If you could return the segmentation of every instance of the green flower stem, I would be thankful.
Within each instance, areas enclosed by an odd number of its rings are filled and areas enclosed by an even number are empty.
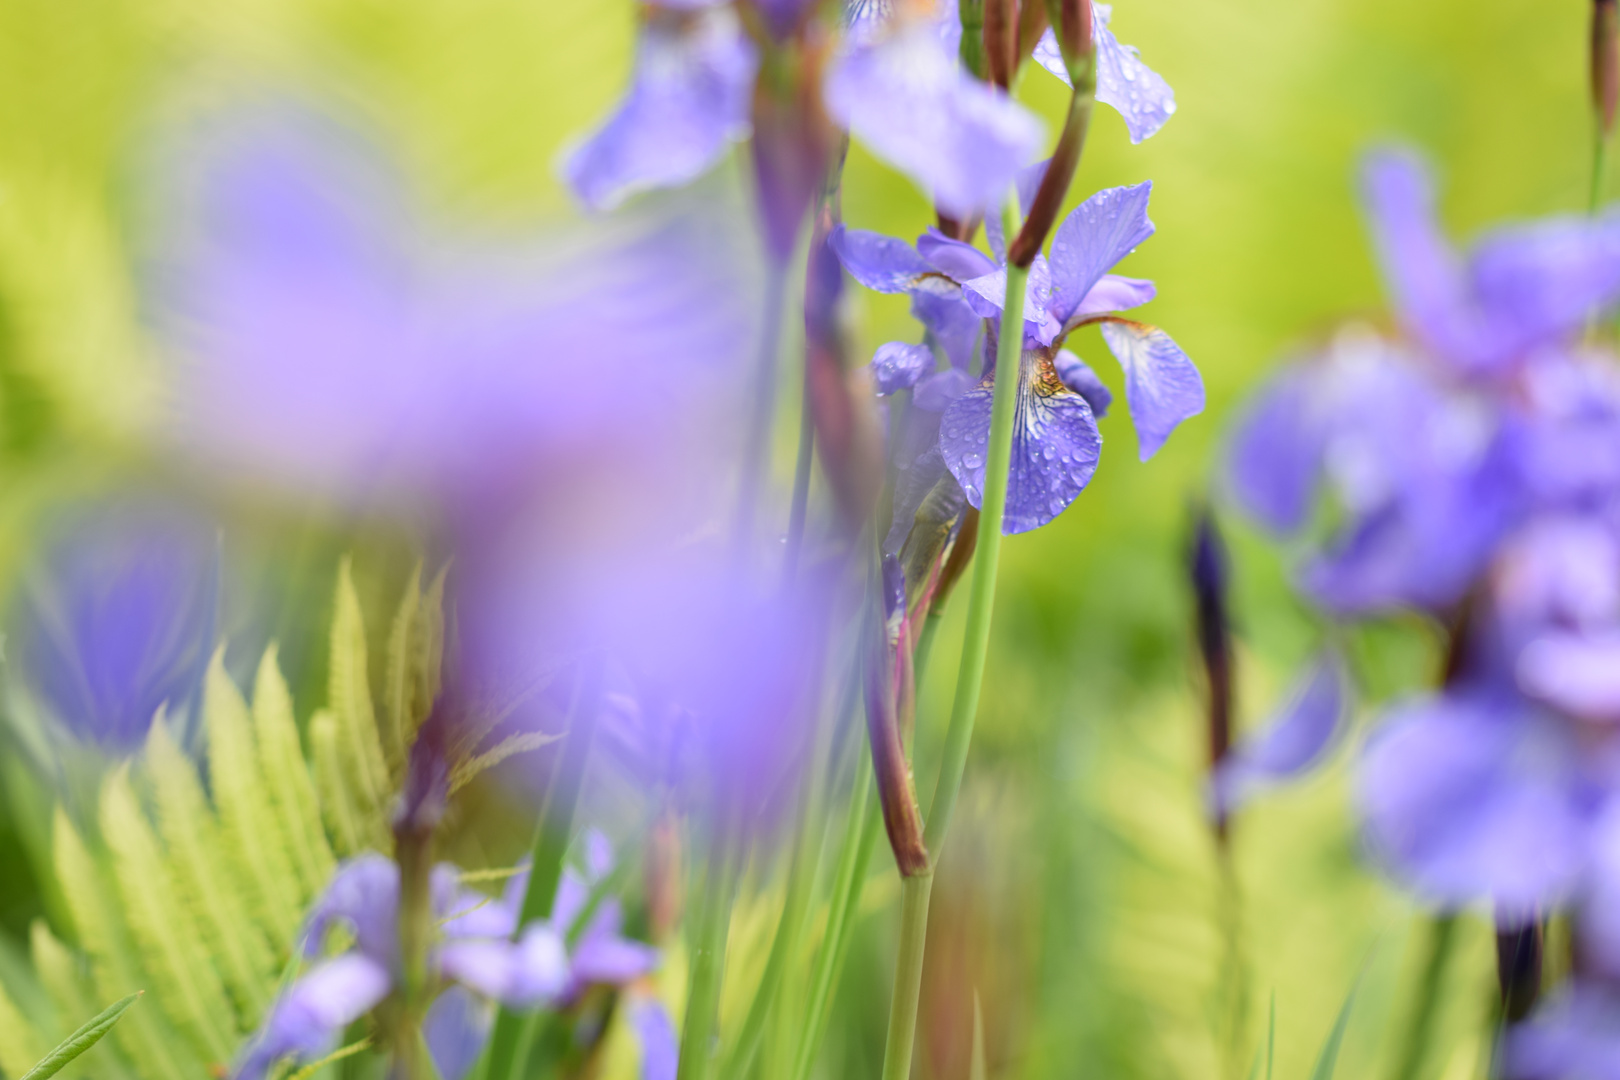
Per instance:
[[[770,458],[771,433],[776,410],[779,344],[782,330],[786,280],[786,265],[772,258],[767,258],[764,292],[763,322],[740,476],[735,520],[732,539],[736,556],[742,557],[751,542],[757,506]]]
[[[1435,917],[1430,928],[1429,952],[1425,964],[1403,1050],[1393,1073],[1394,1080],[1416,1080],[1420,1077],[1433,1037],[1441,990],[1447,966],[1455,944],[1458,918],[1454,913]]]
[[[694,938],[691,945],[691,967],[676,1080],[707,1080],[711,1072],[728,933],[740,862],[739,847],[727,826],[722,825],[713,838],[702,889]]]
[[[866,877],[866,872],[883,826],[873,795],[873,772],[870,754],[860,753],[839,861],[829,901],[827,923],[811,980],[811,990],[807,1004],[790,1080],[807,1080],[825,1030],[833,991],[849,942],[849,931]]]
[[[1023,309],[1028,269],[1009,263],[1006,272],[1006,291],[993,386],[992,422],[989,435],[974,568],[957,687],[938,780],[925,829],[925,842],[932,861],[937,861],[963,777],[979,701],[988,646],[1007,491],[1017,387],[1022,359]],[[900,937],[882,1080],[909,1080],[926,939],[927,917],[933,877],[932,870],[903,880]],[[1017,223],[1010,200],[1003,209],[1003,235],[1016,236]]]
[[[558,887],[600,709],[602,688],[600,662],[588,659],[574,700],[568,732],[563,743],[533,841],[531,867],[518,925],[549,916]],[[536,1017],[501,1007],[483,1058],[484,1070],[473,1074],[488,1080],[519,1080],[536,1032]]]
[[[800,434],[796,457],[794,483],[792,493],[783,569],[784,580],[791,581],[796,574],[804,536],[812,471],[814,444],[814,425],[809,388],[806,384],[801,407]]]

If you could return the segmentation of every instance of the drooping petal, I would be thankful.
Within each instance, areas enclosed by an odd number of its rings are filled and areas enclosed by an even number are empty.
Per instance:
[[[438,953],[439,969],[445,977],[470,988],[487,998],[502,999],[507,997],[514,979],[515,946],[511,941],[502,939],[469,939],[451,941],[443,946]]]
[[[904,241],[865,230],[848,229],[840,224],[828,237],[828,242],[847,272],[866,287],[882,293],[902,293],[914,288],[919,278],[936,272],[927,260]]]
[[[1486,899],[1511,912],[1544,911],[1567,896],[1577,884],[1585,862],[1587,818],[1577,770],[1579,751],[1562,727],[1509,701],[1489,699],[1478,693],[1451,693],[1402,706],[1384,722],[1366,752],[1358,775],[1358,796],[1372,849],[1427,900],[1451,907]]]
[[[1609,985],[1597,979],[1584,979],[1559,989],[1557,995],[1525,1022],[1513,1025],[1504,1032],[1503,1075],[1522,1080],[1570,1080],[1577,1077],[1593,1080],[1616,1080],[1620,1075],[1620,995]]]
[[[1612,214],[1600,219],[1566,216],[1497,229],[1475,246],[1468,261],[1468,276],[1481,310],[1491,313],[1494,332],[1517,351],[1556,341],[1582,328],[1594,313],[1610,306],[1620,294],[1620,218]]]
[[[1108,27],[1111,16],[1111,5],[1093,4],[1093,38],[1096,48],[1097,78],[1096,99],[1116,109],[1125,120],[1131,141],[1139,144],[1162,128],[1176,109],[1173,91],[1162,77],[1142,63],[1134,46],[1121,45]],[[1049,28],[1036,45],[1032,58],[1066,85],[1072,84],[1054,33]]]
[[[831,116],[880,156],[931,192],[937,205],[951,215],[963,218],[997,205],[1041,141],[1040,121],[1004,93],[963,73],[931,21],[917,21],[897,27],[870,44],[858,44],[835,61],[828,73],[823,93]]]
[[[1124,369],[1127,401],[1138,437],[1140,459],[1145,462],[1156,453],[1179,423],[1202,412],[1205,404],[1204,386],[1197,367],[1163,330],[1145,324],[1119,319],[1107,319],[1100,324],[1101,335]]]
[[[397,913],[399,889],[399,869],[393,860],[374,852],[368,852],[340,864],[327,888],[311,910],[303,932],[304,955],[311,958],[320,954],[328,928],[335,922],[342,922],[352,928],[358,950],[386,967],[391,967],[398,948]]]
[[[438,1071],[441,1080],[460,1080],[468,1074],[480,1054],[492,1028],[493,1016],[490,1003],[479,1000],[462,987],[452,986],[438,997],[430,1007],[423,1021],[423,1035]]]
[[[676,1080],[679,1056],[679,1040],[671,1017],[661,1002],[650,995],[636,994],[631,999],[629,1017],[641,1049],[640,1080]]]
[[[1156,287],[1152,281],[1111,274],[1106,274],[1088,293],[1070,316],[1070,320],[1082,320],[1093,316],[1126,310],[1149,302],[1156,297]]]
[[[1330,651],[1318,657],[1300,683],[1291,691],[1289,703],[1260,730],[1240,742],[1212,776],[1212,802],[1222,817],[1230,814],[1250,796],[1265,787],[1301,773],[1318,760],[1334,738],[1346,714],[1350,689],[1342,658]]]
[[[1620,721],[1620,632],[1589,634],[1553,631],[1528,644],[1518,657],[1515,670],[1519,684],[1526,693],[1573,716],[1600,721]]]
[[[1072,503],[1094,475],[1102,443],[1091,410],[1083,397],[1062,384],[1050,358],[1040,351],[1025,351],[1021,364],[1004,530],[1008,535],[1029,531],[1052,520]],[[946,464],[973,506],[981,507],[992,404],[992,376],[960,398],[945,411],[941,427],[940,447]]]
[[[581,201],[596,211],[610,209],[638,190],[683,185],[709,169],[733,141],[747,136],[753,82],[760,58],[735,13],[728,8],[711,8],[684,16],[661,17],[655,13],[647,23],[638,46],[635,79],[629,94],[604,126],[566,157],[562,174]]]
[[[912,387],[935,367],[933,352],[925,345],[902,342],[890,342],[879,346],[870,364],[877,395],[887,396]]]
[[[586,983],[622,985],[654,970],[658,963],[658,951],[650,946],[615,936],[603,935],[588,937],[580,942],[571,959],[572,972],[575,978]]]
[[[1112,393],[1092,369],[1070,350],[1059,350],[1054,359],[1054,367],[1063,384],[1086,399],[1095,418],[1100,419],[1106,416],[1113,399]]]
[[[1052,241],[1050,260],[1053,293],[1049,307],[1051,315],[1066,327],[1071,325],[1083,301],[1109,270],[1155,231],[1147,212],[1152,183],[1148,181],[1134,186],[1110,188],[1099,191],[1073,210],[1058,227]]]
[[[305,1059],[316,1057],[329,1048],[346,1026],[370,1010],[388,994],[392,982],[386,967],[359,953],[349,953],[317,965],[295,982],[273,1007],[261,1031],[248,1046],[232,1075],[239,1080],[262,1080],[280,1060],[293,1055]]]
[[[1264,526],[1280,534],[1291,534],[1303,526],[1317,485],[1327,433],[1320,422],[1310,416],[1311,372],[1302,368],[1288,368],[1271,380],[1248,406],[1231,441],[1226,464],[1226,483],[1243,510]]]

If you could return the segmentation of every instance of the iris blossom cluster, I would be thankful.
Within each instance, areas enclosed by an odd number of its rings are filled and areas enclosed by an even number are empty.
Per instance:
[[[1446,627],[1447,661],[1434,691],[1391,705],[1359,762],[1359,797],[1371,850],[1424,900],[1445,910],[1486,900],[1509,931],[1566,910],[1575,912],[1580,970],[1598,985],[1620,975],[1620,930],[1612,897],[1619,895],[1620,745],[1610,736],[1620,713],[1620,517],[1620,376],[1608,351],[1590,346],[1592,321],[1620,300],[1620,217],[1557,218],[1496,229],[1459,255],[1436,224],[1432,183],[1424,165],[1408,151],[1382,150],[1368,156],[1362,177],[1366,210],[1401,332],[1397,338],[1347,331],[1321,355],[1283,370],[1257,397],[1230,447],[1230,489],[1253,518],[1282,534],[1309,531],[1299,585],[1333,616],[1357,619],[1399,609],[1427,612]],[[1578,1067],[1568,1038],[1543,1026],[1518,1041],[1525,1075],[1605,1075]],[[1568,1017],[1604,1014],[1586,998]]]
[[[621,936],[622,913],[617,897],[605,896],[593,905],[592,894],[613,869],[612,851],[604,837],[594,831],[586,836],[586,873],[565,868],[550,917],[517,927],[528,876],[526,866],[511,877],[501,897],[493,899],[460,883],[460,872],[452,864],[440,864],[431,875],[432,911],[443,937],[430,952],[430,972],[440,988],[422,1027],[441,1076],[456,1080],[470,1067],[487,1035],[491,1000],[526,1009],[567,1007],[592,985],[625,985],[655,969],[658,952]],[[332,1048],[343,1029],[389,997],[400,981],[399,928],[400,872],[394,861],[373,852],[342,864],[310,913],[303,934],[303,953],[310,966],[278,999],[259,1034],[249,1044],[233,1075],[248,1080],[265,1077],[276,1063],[289,1057],[310,1060]],[[334,956],[325,952],[328,940],[339,927],[352,945]]]

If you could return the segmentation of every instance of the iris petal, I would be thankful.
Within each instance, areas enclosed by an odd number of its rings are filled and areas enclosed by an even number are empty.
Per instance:
[[[1139,244],[1154,234],[1155,227],[1147,215],[1151,181],[1133,186],[1104,189],[1091,196],[1064,219],[1054,234],[1050,258],[1052,293],[1049,309],[1052,316],[1067,327],[1072,324],[1083,302],[1109,271]]]
[[[1159,131],[1176,109],[1173,91],[1162,77],[1142,63],[1135,47],[1120,44],[1108,27],[1111,16],[1111,6],[1094,3],[1093,41],[1096,47],[1097,76],[1096,99],[1116,109],[1125,120],[1131,141],[1139,144]],[[1035,47],[1033,59],[1067,85],[1072,84],[1054,33],[1049,28]]]
[[[1127,401],[1138,437],[1140,459],[1146,461],[1156,453],[1179,423],[1204,411],[1205,397],[1202,379],[1193,363],[1168,335],[1155,327],[1120,319],[1109,319],[1099,326],[1105,341],[1125,371]]]
[[[873,232],[839,226],[828,236],[828,242],[847,272],[863,285],[877,292],[894,294],[905,292],[914,287],[918,278],[936,272],[927,260],[904,241]]]

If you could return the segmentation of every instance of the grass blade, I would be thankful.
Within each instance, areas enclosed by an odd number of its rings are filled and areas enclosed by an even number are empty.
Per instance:
[[[1312,1074],[1312,1080],[1331,1080],[1336,1066],[1337,1058],[1359,985],[1360,979],[1359,974],[1347,995],[1332,1029],[1319,1054],[1317,1062]],[[1270,1071],[1268,1064],[1268,1076]]]
[[[117,1022],[126,1010],[134,1004],[145,991],[136,991],[110,1006],[76,1030],[24,1075],[20,1080],[44,1080],[55,1075],[68,1064],[96,1044]]]

